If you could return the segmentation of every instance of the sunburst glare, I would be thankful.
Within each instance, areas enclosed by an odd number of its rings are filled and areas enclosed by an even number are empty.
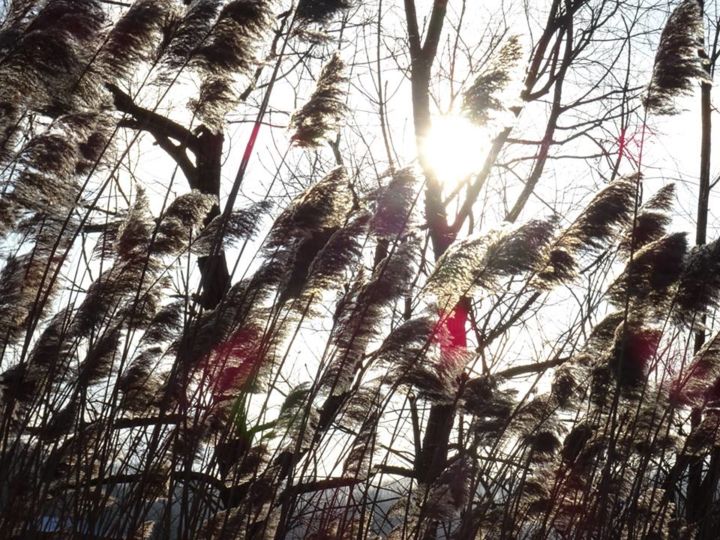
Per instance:
[[[449,115],[435,117],[430,132],[423,143],[421,150],[424,158],[442,183],[451,186],[455,185],[482,166],[483,150],[487,137],[486,131],[461,116]]]

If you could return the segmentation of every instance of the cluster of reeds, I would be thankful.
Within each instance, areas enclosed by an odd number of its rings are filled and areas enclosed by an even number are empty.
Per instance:
[[[113,16],[99,0],[15,0],[7,8],[0,38],[1,231],[4,250],[0,283],[0,528],[7,537],[190,538],[648,538],[681,537],[694,527],[683,508],[689,469],[717,469],[720,420],[720,337],[714,333],[692,358],[684,358],[680,339],[720,302],[720,241],[690,248],[685,234],[669,231],[675,191],[669,184],[642,201],[643,175],[617,176],[570,216],[547,215],[458,237],[433,265],[428,259],[428,224],[421,214],[426,185],[416,167],[393,167],[370,189],[342,162],[313,175],[304,189],[276,209],[266,200],[237,206],[219,197],[226,116],[238,104],[236,83],[259,69],[277,6],[265,0],[139,0]],[[687,0],[675,11],[662,38],[645,104],[649,111],[668,112],[673,99],[701,76],[696,58],[699,8]],[[149,132],[192,187],[157,204],[135,178],[126,204],[102,205],[127,152],[118,131]],[[320,71],[314,92],[290,119],[291,144],[313,153],[344,126],[349,81],[341,55],[333,53]],[[613,276],[594,278],[601,292],[583,301],[583,320],[570,324],[549,359],[534,358],[529,366],[507,365],[504,346],[534,313],[557,319],[555,300],[578,285],[596,267]],[[140,65],[149,71],[155,84],[170,91],[184,69],[198,81],[192,129],[141,105],[126,91]],[[504,106],[499,97],[520,57],[518,38],[511,38],[463,94],[469,118],[483,123]],[[421,441],[439,408],[452,413],[440,474]],[[293,18],[301,25],[326,22],[351,5],[349,1],[300,2]],[[238,278],[228,272],[226,255],[258,241],[257,256]],[[689,425],[690,410],[701,411],[700,421]]]

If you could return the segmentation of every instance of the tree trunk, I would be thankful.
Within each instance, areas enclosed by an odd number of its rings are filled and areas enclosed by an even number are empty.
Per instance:
[[[718,451],[714,449],[709,468],[703,481],[703,469],[704,459],[698,460],[690,466],[688,488],[687,509],[688,521],[699,524],[698,538],[713,538],[714,534],[710,530],[712,522],[708,515],[714,499],[720,473],[720,461]],[[707,226],[710,189],[711,125],[712,106],[711,101],[711,91],[712,85],[708,83],[701,83],[701,152],[696,234],[696,245],[700,246],[705,244],[707,240]],[[706,320],[706,315],[702,314],[699,319],[700,328],[695,331],[694,342],[694,353],[698,352],[704,344],[706,338],[704,328]],[[693,409],[691,417],[691,424],[693,428],[697,427],[702,419],[702,413],[700,409]]]
[[[222,132],[216,134],[205,129],[198,138],[196,177],[190,186],[204,193],[216,196],[219,201],[220,191],[221,169],[221,162],[224,139]],[[230,277],[224,252],[221,252],[198,258],[198,265],[201,272],[201,292],[198,301],[205,309],[211,309],[218,305],[230,286]],[[205,225],[220,214],[219,205],[214,205],[206,219]]]

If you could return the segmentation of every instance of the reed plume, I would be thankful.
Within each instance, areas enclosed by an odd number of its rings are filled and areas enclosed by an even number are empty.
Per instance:
[[[290,122],[290,128],[293,132],[291,139],[297,146],[310,148],[317,147],[325,140],[336,133],[341,126],[347,111],[345,102],[348,80],[345,70],[345,66],[340,56],[335,54],[322,69],[316,84],[316,88],[308,101],[298,110],[293,115]]]
[[[477,76],[470,87],[463,93],[463,112],[474,122],[480,124],[486,124],[497,112],[506,110],[508,98],[502,94],[512,80],[522,58],[523,52],[518,35],[513,35],[505,42]]]
[[[676,114],[678,110],[675,102],[678,97],[692,93],[694,82],[709,80],[700,53],[703,49],[704,39],[704,28],[700,5],[697,0],[683,0],[672,12],[662,32],[654,62],[653,75],[644,100],[644,104],[648,112],[659,114]]]

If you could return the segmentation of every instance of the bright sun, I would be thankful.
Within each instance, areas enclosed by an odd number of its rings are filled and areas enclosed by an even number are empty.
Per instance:
[[[439,181],[452,187],[482,166],[483,150],[487,137],[482,129],[461,116],[438,116],[433,119],[433,126],[421,149],[424,157],[437,176]]]

